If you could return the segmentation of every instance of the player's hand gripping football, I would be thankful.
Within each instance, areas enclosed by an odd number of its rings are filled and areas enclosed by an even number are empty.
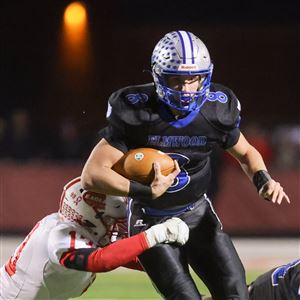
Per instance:
[[[259,192],[259,195],[263,197],[267,200],[271,201],[280,205],[282,202],[283,201],[290,203],[289,197],[287,195],[284,191],[282,185],[281,187],[280,183],[272,179],[271,178],[268,182],[263,185]]]
[[[177,161],[175,159],[175,169],[173,172],[166,176],[162,175],[159,163],[155,162],[153,166],[155,172],[155,176],[151,184],[152,192],[152,199],[155,199],[159,197],[166,192],[166,191],[173,183],[175,179],[180,172],[180,168]]]
[[[155,225],[145,231],[148,242],[150,247],[152,247],[160,243],[170,243],[174,242],[183,245],[188,241],[189,235],[189,229],[186,223],[178,218],[174,217],[169,219],[163,223]]]

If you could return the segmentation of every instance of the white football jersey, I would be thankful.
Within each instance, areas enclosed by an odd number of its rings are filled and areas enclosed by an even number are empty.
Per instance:
[[[36,225],[24,240],[18,247],[13,255],[10,259],[0,270],[0,300],[18,299],[22,300],[29,299],[66,299],[80,296],[91,284],[95,278],[95,274],[66,268],[59,263],[62,254],[72,248],[87,248],[96,247],[89,233],[83,228],[73,222],[61,222],[57,212],[47,216],[39,222]]]

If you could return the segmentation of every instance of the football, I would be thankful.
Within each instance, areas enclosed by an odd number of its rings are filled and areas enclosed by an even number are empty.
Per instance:
[[[175,162],[170,156],[159,150],[151,148],[138,148],[129,151],[118,161],[113,165],[112,169],[121,175],[129,179],[145,184],[149,184],[153,181],[155,173],[153,167],[153,162],[159,162],[161,169],[161,173],[166,176],[176,169]]]

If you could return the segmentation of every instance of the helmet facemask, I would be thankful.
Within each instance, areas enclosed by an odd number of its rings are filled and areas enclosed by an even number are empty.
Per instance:
[[[158,43],[153,51],[152,60],[152,73],[157,92],[159,99],[172,108],[181,112],[190,112],[195,110],[199,110],[204,103],[209,92],[210,85],[213,67],[208,51],[202,41],[191,33],[183,31],[178,31],[169,33],[162,39]],[[175,89],[170,87],[168,83],[167,76],[199,76],[200,81],[198,90],[194,92],[188,92]]]
[[[200,109],[204,103],[209,92],[211,74],[203,73],[204,74],[191,75],[200,77],[197,80],[199,84],[198,89],[194,92],[183,91],[179,89],[172,88],[168,82],[168,76],[175,76],[173,75],[166,75],[164,74],[160,76],[156,74],[152,76],[157,78],[155,78],[155,82],[159,99],[165,103],[172,108],[181,112],[189,112]],[[181,76],[188,76],[186,75],[178,75]]]

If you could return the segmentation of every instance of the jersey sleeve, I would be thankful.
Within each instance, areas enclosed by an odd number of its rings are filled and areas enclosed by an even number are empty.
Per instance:
[[[105,138],[110,145],[125,153],[125,152],[129,151],[125,141],[126,131],[127,126],[125,121],[122,115],[126,113],[126,108],[121,98],[121,92],[117,91],[111,95],[108,101],[108,106],[106,116],[108,122],[108,126],[101,130],[100,134],[100,138]]]
[[[95,247],[91,241],[87,238],[86,238],[82,232],[78,230],[75,224],[70,225],[63,223],[55,227],[51,232],[49,236],[48,248],[49,258],[54,264],[61,265],[60,261],[62,256],[65,252],[72,251],[75,249],[80,249],[84,248],[89,249]]]
[[[103,137],[114,147],[125,153],[130,149],[131,149],[134,142],[133,134],[142,126],[146,123],[152,120],[152,114],[149,109],[149,108],[155,89],[153,84],[144,84],[146,85],[134,86],[129,86],[121,89],[113,93],[110,97],[108,103],[108,107],[106,116],[108,123],[108,125],[102,132]]]
[[[241,106],[239,101],[235,95],[231,90],[228,90],[229,98],[228,105],[221,108],[218,108],[217,115],[219,119],[221,125],[226,133],[226,137],[222,146],[225,149],[231,148],[233,146],[237,143],[240,136],[240,129],[239,129],[241,118],[240,114],[241,110]]]
[[[215,84],[212,90],[209,94],[208,99],[204,105],[202,113],[207,120],[211,123],[214,128],[221,132],[223,137],[222,139],[221,146],[223,149],[227,149],[235,145],[239,139],[240,133],[240,129],[239,129],[241,117],[240,115],[241,111],[241,106],[239,101],[233,91],[219,84]]]

